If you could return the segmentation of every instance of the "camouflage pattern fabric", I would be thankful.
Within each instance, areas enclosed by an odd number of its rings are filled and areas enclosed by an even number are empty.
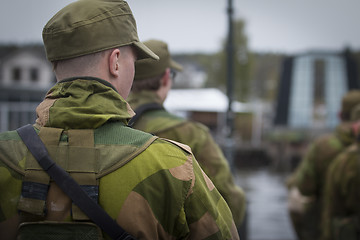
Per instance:
[[[308,197],[312,199],[312,201],[307,201],[305,206],[303,206],[303,212],[299,213],[290,211],[294,227],[298,235],[299,239],[319,239],[321,234],[321,228],[320,226],[323,202],[323,190],[325,185],[327,169],[332,160],[341,152],[354,141],[350,123],[343,123],[338,126],[333,134],[322,136],[314,141],[310,146],[302,161],[291,177],[288,183],[289,188],[297,188],[302,196]]]
[[[52,150],[50,154],[56,162],[65,166],[94,166],[94,174],[99,186],[99,205],[127,231],[138,239],[238,239],[238,234],[228,205],[194,158],[189,147],[158,138],[146,133],[126,127],[127,120],[133,116],[133,112],[129,106],[113,88],[104,81],[92,78],[86,79],[69,79],[56,84],[48,93],[45,99],[37,109],[38,118],[35,127],[41,131],[42,127],[59,128],[65,129],[57,145],[50,146]],[[0,133],[0,235],[2,239],[14,239],[20,222],[18,207],[25,171],[29,157],[28,151],[15,131]],[[46,214],[37,216],[40,220],[63,221],[73,221],[71,200],[51,181],[46,202]],[[69,147],[70,134],[75,128],[82,130],[90,129],[94,139],[94,147],[88,149],[91,154],[82,152],[95,160],[91,164],[80,157],[68,160],[79,153]],[[63,154],[68,147],[68,153]]]
[[[202,124],[189,121],[171,114],[165,110],[152,110],[143,114],[133,127],[140,130],[154,134],[161,137],[174,140],[190,146],[194,155],[202,168],[212,181],[230,207],[237,227],[242,223],[245,211],[246,201],[244,191],[235,184],[227,161],[218,145],[216,144],[207,127]],[[133,109],[148,103],[158,103],[162,105],[161,101],[154,91],[142,91],[138,93],[131,93],[128,99],[129,103]]]
[[[358,144],[353,144],[343,152],[333,161],[329,167],[326,186],[324,196],[325,201],[324,206],[322,226],[323,230],[322,240],[354,240],[360,238],[360,208],[359,204],[360,200],[360,150]]]

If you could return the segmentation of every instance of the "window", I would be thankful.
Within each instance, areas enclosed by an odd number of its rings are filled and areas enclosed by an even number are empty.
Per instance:
[[[325,95],[324,97],[326,85],[325,76],[325,71],[326,67],[325,64],[324,59],[314,59],[313,66],[313,71],[314,77],[313,75],[314,83],[314,97],[313,118],[313,122],[315,125],[322,126],[325,124],[326,110]]]
[[[312,63],[312,57],[308,56],[303,56],[295,58],[294,63],[292,81],[290,92],[289,117],[289,125],[296,128],[299,127],[307,127],[311,126],[312,122],[312,117],[311,115],[313,107],[313,84]]]
[[[335,127],[339,122],[338,114],[341,108],[341,100],[343,96],[348,90],[346,71],[346,67],[345,60],[340,56],[333,56],[326,59],[326,63],[327,67],[325,73],[327,83],[325,87],[325,97],[327,116],[326,122],[329,127]]]
[[[325,78],[325,64],[323,59],[316,59],[313,64],[314,74],[314,95],[315,105],[322,104],[324,104],[324,100]]]
[[[14,67],[12,70],[12,80],[16,81],[20,81],[21,79],[21,71],[20,67]]]
[[[37,82],[39,79],[39,69],[37,68],[31,68],[30,71],[30,80],[33,82]]]

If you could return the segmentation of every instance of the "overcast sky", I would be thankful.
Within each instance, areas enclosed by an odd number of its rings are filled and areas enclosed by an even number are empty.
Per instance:
[[[342,50],[345,46],[349,46],[356,50],[360,50],[360,36],[359,27],[354,25],[360,22],[360,0],[233,0],[234,12],[234,17],[244,19],[246,23],[246,33],[249,39],[249,48],[258,51],[271,51],[287,53],[318,49]],[[227,36],[227,15],[226,11],[228,0],[127,0],[136,18],[140,40],[147,40],[151,38],[166,40],[173,52],[214,52],[220,49],[221,43]],[[0,0],[0,43],[18,43],[41,42],[41,32],[43,27],[52,15],[73,0]]]

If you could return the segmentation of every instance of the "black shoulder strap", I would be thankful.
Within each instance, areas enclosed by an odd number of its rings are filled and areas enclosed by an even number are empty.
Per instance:
[[[45,146],[36,132],[30,124],[16,130],[29,150],[38,162],[40,166],[44,169],[57,184],[73,201],[86,215],[104,231],[113,239],[122,240],[131,240],[135,238],[129,234],[114,221],[99,205],[90,198],[70,175],[63,169],[56,164],[50,157]]]
[[[139,119],[142,115],[144,113],[148,111],[155,110],[160,110],[164,109],[164,107],[158,103],[150,103],[139,106],[136,110],[135,108],[134,112],[137,114],[135,116],[131,118],[128,124],[128,126],[132,127]]]

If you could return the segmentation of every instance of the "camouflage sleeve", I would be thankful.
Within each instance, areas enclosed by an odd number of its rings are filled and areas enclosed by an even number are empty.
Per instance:
[[[13,132],[7,132],[0,134],[0,223],[11,218],[18,213],[17,204],[20,197],[21,188],[22,184],[22,178],[25,173],[23,170],[24,162],[24,156],[26,152],[25,147],[21,148],[13,148],[16,146],[16,142],[21,140],[20,139],[16,132],[12,131]]]
[[[232,216],[231,212],[227,204],[211,181],[203,171],[194,158],[193,165],[194,177],[192,187],[185,202],[185,212],[190,231],[190,235],[189,239],[239,239],[237,231]]]
[[[326,178],[326,174],[328,167],[331,162],[344,148],[343,144],[334,134],[330,134],[321,137],[316,140],[310,147],[305,156],[302,162],[297,169],[295,173],[294,183],[299,189],[302,194],[306,196],[312,196],[319,197],[322,193],[322,192]]]
[[[359,153],[357,148],[354,144],[337,157],[330,165],[328,171],[324,194],[324,207],[322,219],[323,237],[324,240],[329,240],[334,238],[332,235],[334,231],[334,220],[339,217],[350,217],[354,215],[359,215],[359,209],[358,205],[359,197],[359,189],[358,189],[360,177]]]
[[[242,223],[246,207],[246,203],[245,194],[243,190],[235,184],[233,177],[230,170],[229,165],[220,148],[216,143],[210,133],[207,127],[201,124],[192,122],[186,122],[186,123],[165,133],[161,135],[171,139],[190,145],[192,151],[201,167],[209,177],[225,200],[230,208],[236,225],[238,227]]]
[[[315,196],[317,187],[316,184],[318,180],[317,181],[316,167],[317,145],[316,141],[310,147],[306,153],[302,161],[296,170],[294,174],[293,182],[295,186],[299,189],[302,194],[306,196]]]
[[[17,228],[19,223],[19,219],[17,206],[21,190],[21,182],[22,176],[17,172],[12,169],[6,164],[2,161],[5,157],[7,151],[1,151],[6,149],[6,145],[4,149],[4,144],[0,144],[0,193],[1,191],[0,198],[0,239],[16,239]]]
[[[338,195],[335,189],[337,188],[335,182],[336,175],[336,171],[335,170],[338,164],[337,158],[330,166],[328,170],[327,181],[325,186],[324,197],[324,201],[322,219],[322,236],[323,240],[328,240],[332,239],[331,224],[331,217],[333,214],[333,206],[336,200],[334,196]]]

